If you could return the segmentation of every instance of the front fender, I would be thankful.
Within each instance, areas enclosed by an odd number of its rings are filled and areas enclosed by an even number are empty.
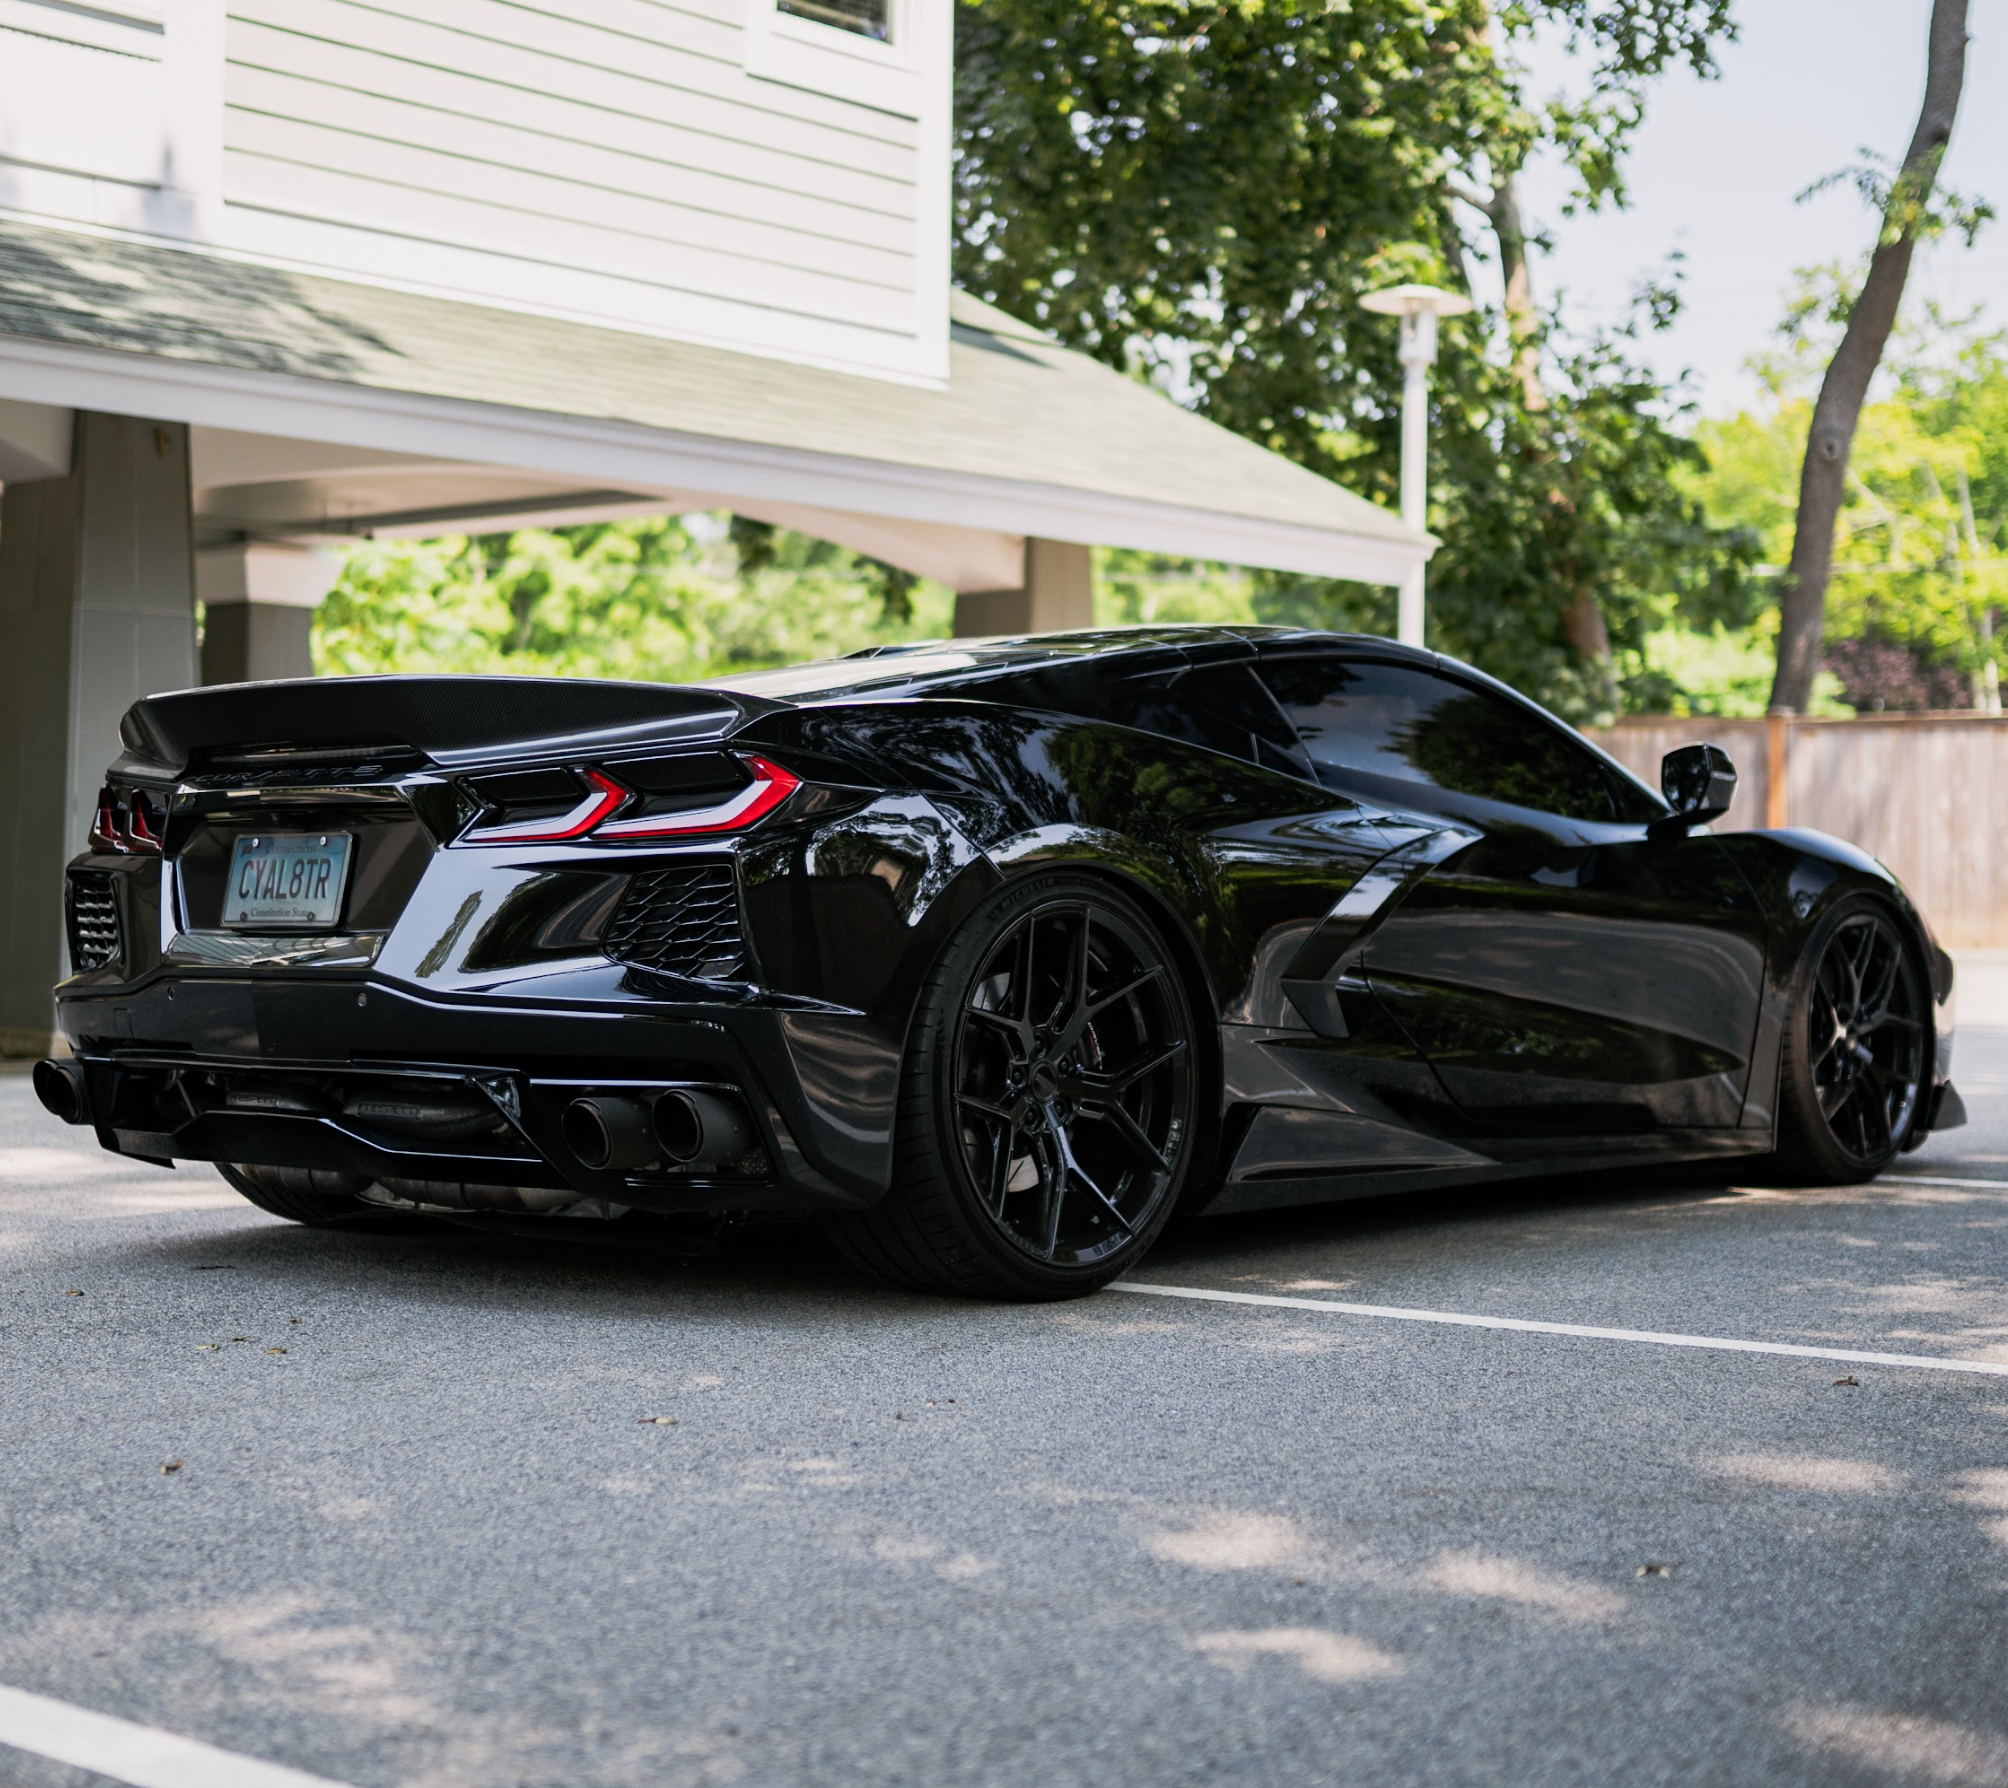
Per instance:
[[[1928,1087],[1944,1081],[1950,1070],[1954,1015],[1954,967],[1926,919],[1892,871],[1854,843],[1808,828],[1718,834],[1718,840],[1756,894],[1767,918],[1767,988],[1743,1125],[1768,1128],[1775,1124],[1777,1080],[1786,1020],[1796,979],[1812,935],[1832,908],[1852,894],[1871,893],[1888,903],[1909,927],[1926,969],[1932,1003]]]

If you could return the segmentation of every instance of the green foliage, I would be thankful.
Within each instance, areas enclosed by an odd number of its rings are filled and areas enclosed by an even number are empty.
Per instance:
[[[1192,623],[1246,623],[1256,618],[1251,605],[1251,576],[1236,568],[1123,549],[1103,549],[1096,554],[1095,621],[1098,626]]]
[[[316,671],[341,675],[394,670],[579,675],[674,681],[840,654],[872,644],[945,635],[952,627],[952,593],[834,545],[781,529],[731,527],[719,518],[659,519],[409,543],[365,543],[352,552],[339,584],[317,613],[314,643]]]
[[[1346,464],[1330,425],[1357,403],[1376,411],[1399,382],[1392,332],[1356,310],[1359,293],[1382,281],[1384,248],[1416,241],[1418,223],[1446,208],[1438,187],[1446,166],[1479,154],[1486,130],[1509,121],[1480,36],[1485,10],[1478,0],[1369,0],[1326,8],[1124,0],[981,0],[960,6],[957,23],[956,275],[968,289],[1110,363],[1156,379],[1229,427],[1328,474]],[[1426,271],[1438,260],[1424,245],[1404,257]]]
[[[1431,602],[1440,646],[1541,697],[1570,719],[1595,722],[1616,704],[1648,710],[1664,699],[1643,656],[1648,637],[1669,624],[1736,627],[1749,621],[1754,597],[1746,574],[1757,546],[1748,529],[1714,526],[1678,476],[1702,469],[1703,453],[1676,424],[1685,418],[1633,357],[1630,327],[1552,354],[1548,412],[1528,412],[1505,370],[1487,366],[1469,375],[1466,402],[1446,414],[1440,438],[1440,507],[1431,524],[1445,539],[1430,568]],[[1618,689],[1572,646],[1564,627],[1568,605],[1585,592],[1595,597],[1609,634]]]
[[[2008,606],[2008,359],[2003,337],[1928,309],[1922,320],[1898,329],[1887,360],[1884,393],[1862,411],[1850,458],[1848,494],[1836,532],[1825,635],[1838,660],[1852,641],[1884,642],[1909,654],[1921,672],[1953,669],[1969,680],[1999,658],[1999,611]],[[1780,349],[1755,361],[1768,393],[1758,408],[1698,428],[1708,467],[1685,478],[1713,521],[1751,534],[1767,567],[1777,568],[1789,559],[1800,471],[1818,373],[1845,318],[1846,295],[1857,283],[1836,267],[1806,272],[1782,325]]]
[[[1386,505],[1398,499],[1400,374],[1395,323],[1357,308],[1365,290],[1410,277],[1458,287],[1467,251],[1451,184],[1509,173],[1543,139],[1570,157],[1586,204],[1621,200],[1618,164],[1647,80],[1676,59],[1707,70],[1726,0],[1520,0],[1491,15],[1483,0],[1355,0],[1322,8],[1145,0],[963,0],[958,16],[957,275],[971,290],[1108,362],[1154,380],[1215,420]],[[1742,619],[1747,538],[1715,529],[1668,473],[1694,461],[1675,407],[1628,353],[1627,329],[1556,349],[1543,403],[1510,367],[1506,323],[1497,315],[1446,325],[1435,383],[1432,527],[1447,543],[1431,570],[1433,640],[1586,721],[1607,716],[1626,693],[1615,679],[1642,674],[1642,639],[1671,616]],[[1391,631],[1392,592],[1258,573],[1249,606],[1263,620]],[[1544,19],[1577,35],[1590,54],[1592,90],[1581,102],[1531,110],[1505,47]],[[1617,658],[1600,664],[1570,640],[1565,617],[1586,591],[1601,605]],[[1644,295],[1642,313],[1663,324],[1676,302],[1665,287]]]

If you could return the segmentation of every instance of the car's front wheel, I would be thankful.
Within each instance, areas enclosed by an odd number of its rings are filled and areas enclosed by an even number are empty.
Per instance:
[[[1930,1040],[1930,1004],[1923,964],[1895,913],[1872,897],[1855,897],[1841,904],[1821,923],[1803,960],[1788,1019],[1781,1073],[1777,1166],[1782,1176],[1801,1185],[1858,1183],[1872,1179],[1893,1160],[1920,1121]]]
[[[1116,1277],[1143,1256],[1177,1203],[1197,1149],[1201,1069],[1188,994],[1159,929],[1138,904],[1109,883],[1080,874],[1035,872],[991,895],[952,939],[924,986],[905,1058],[892,1189],[878,1206],[830,1222],[837,1244],[854,1263],[897,1284],[953,1294],[1034,1300],[1082,1296]]]

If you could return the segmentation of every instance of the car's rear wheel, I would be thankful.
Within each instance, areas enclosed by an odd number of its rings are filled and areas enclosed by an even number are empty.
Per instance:
[[[364,1177],[316,1169],[221,1163],[216,1165],[223,1178],[252,1204],[272,1215],[307,1225],[321,1225],[344,1219],[385,1213],[357,1195],[372,1182]]]
[[[904,1066],[892,1189],[880,1205],[830,1221],[836,1243],[854,1263],[896,1284],[953,1294],[1033,1300],[1082,1296],[1121,1274],[1144,1254],[1175,1207],[1194,1161],[1201,1076],[1189,998],[1164,939],[1144,909],[1110,884],[1079,874],[1039,872],[1006,886],[979,908],[952,940],[923,987]]]
[[[1896,1156],[1920,1119],[1930,1038],[1928,984],[1915,946],[1891,909],[1871,897],[1853,897],[1824,920],[1806,953],[1788,1017],[1781,1071],[1778,1169],[1796,1184],[1846,1184],[1871,1180]]]

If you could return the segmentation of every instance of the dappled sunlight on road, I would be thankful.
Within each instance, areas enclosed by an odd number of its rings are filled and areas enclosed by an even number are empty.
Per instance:
[[[1901,1487],[1903,1475],[1869,1461],[1773,1454],[1743,1454],[1717,1457],[1703,1462],[1704,1470],[1749,1485],[1822,1494],[1885,1495]]]
[[[1157,1533],[1146,1541],[1147,1549],[1157,1558],[1207,1571],[1270,1569],[1303,1563],[1312,1555],[1311,1538],[1290,1517],[1255,1513],[1222,1513],[1185,1530]]]
[[[1601,1621],[1625,1612],[1625,1598],[1605,1588],[1552,1574],[1522,1560],[1473,1552],[1445,1553],[1429,1569],[1424,1579],[1431,1587],[1451,1595],[1504,1602],[1574,1621]]]
[[[1294,1627],[1241,1632],[1230,1631],[1196,1634],[1188,1642],[1193,1650],[1234,1674],[1244,1673],[1260,1658],[1278,1658],[1294,1663],[1303,1675],[1317,1682],[1337,1684],[1398,1675],[1405,1668],[1402,1660],[1359,1638],[1316,1628]]]
[[[1799,1702],[1782,1711],[1779,1722],[1787,1733],[1833,1760],[1944,1788],[1997,1788],[2008,1779],[2008,1735],[1969,1728],[1944,1719],[1863,1707]]]

